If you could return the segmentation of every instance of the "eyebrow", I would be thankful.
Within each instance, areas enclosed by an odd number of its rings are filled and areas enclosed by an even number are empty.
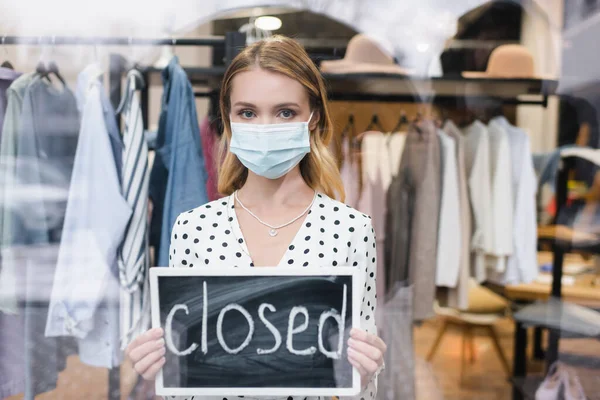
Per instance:
[[[281,103],[274,106],[273,108],[292,107],[300,108],[300,105],[296,103],[290,102],[286,102],[288,103]],[[237,102],[232,106],[236,107],[239,106],[252,108],[256,108],[256,105],[246,102]]]

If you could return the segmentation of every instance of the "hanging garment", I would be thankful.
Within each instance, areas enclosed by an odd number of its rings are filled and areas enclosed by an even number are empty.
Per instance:
[[[17,310],[16,275],[16,264],[10,261],[9,248],[13,243],[11,223],[13,223],[12,214],[15,210],[17,205],[17,195],[19,191],[16,182],[16,174],[17,142],[20,135],[19,131],[20,119],[23,106],[23,100],[27,88],[34,78],[34,74],[24,74],[13,82],[6,92],[7,104],[3,127],[3,134],[0,138],[0,183],[0,247],[2,251],[2,268],[0,272],[0,312],[15,314]]]
[[[207,176],[200,140],[200,135],[193,90],[185,72],[179,64],[178,58],[174,57],[162,73],[164,88],[157,140],[156,156],[151,173],[149,191],[153,206],[151,229],[151,245],[157,249],[157,266],[168,266],[168,251],[172,226],[180,213],[199,206],[207,202],[206,184]]]
[[[460,247],[460,261],[458,279],[456,288],[438,288],[437,298],[440,305],[459,309],[468,309],[468,304],[469,280],[471,271],[470,254],[471,228],[472,229],[471,207],[468,188],[464,156],[465,148],[465,140],[460,131],[452,121],[447,121],[444,127],[444,131],[455,140],[456,148],[459,193],[460,233],[461,238]]]
[[[217,173],[218,141],[217,135],[211,125],[209,117],[205,117],[200,127],[200,132],[202,148],[207,175],[206,188],[209,201],[214,201],[220,197],[217,187],[218,179]]]
[[[414,286],[414,319],[420,321],[433,315],[437,253],[437,239],[441,184],[440,179],[441,172],[440,163],[440,144],[436,128],[431,122],[427,121],[417,127],[413,126],[408,132],[398,174],[393,180],[388,191],[387,201],[385,246],[386,298],[393,298],[400,285],[408,282]]]
[[[49,338],[44,335],[48,313],[48,307],[61,238],[79,130],[79,115],[74,95],[66,86],[58,90],[44,79],[36,76],[25,90],[19,122],[13,183],[15,190],[11,190],[10,232],[9,237],[11,244],[10,251],[16,266],[18,294],[17,298],[26,302],[24,311],[25,323],[24,337],[25,345],[24,353],[26,381],[25,398],[32,399],[35,395],[53,389],[56,384],[58,372],[64,368],[65,361],[61,338]]]
[[[3,208],[5,204],[4,199],[4,190],[9,187],[10,183],[6,181],[7,175],[12,167],[14,158],[10,156],[12,146],[8,143],[4,143],[7,149],[2,150],[2,134],[5,114],[7,113],[8,103],[8,88],[21,74],[11,69],[0,67],[0,248],[2,247],[3,239],[3,217],[4,213]],[[14,301],[14,285],[10,285],[4,289],[1,284],[2,278],[0,278],[0,312],[8,309],[7,303],[10,302],[12,304],[9,308],[15,309],[16,305]],[[2,256],[0,251],[0,272],[2,269]],[[13,111],[14,107],[11,107],[9,118],[12,118]],[[14,138],[7,138],[6,142],[10,141],[14,141]],[[4,300],[1,298],[5,295],[9,296]],[[14,276],[14,272],[8,272]],[[7,300],[11,297],[13,300]]]
[[[360,188],[360,168],[355,155],[353,155],[349,141],[351,140],[347,137],[342,138],[342,143],[343,161],[340,169],[340,173],[344,187],[346,196],[345,201],[346,204],[354,208],[359,208]]]
[[[530,139],[524,131],[512,125],[503,116],[493,119],[494,123],[502,125],[508,134],[511,156],[513,207],[513,253],[508,260],[503,282],[507,284],[529,283],[535,279],[539,272],[537,258],[537,236],[536,205],[537,183],[530,145]]]
[[[7,106],[7,91],[12,82],[18,78],[22,74],[11,69],[5,68],[0,67],[0,139],[2,135],[4,116],[6,112]]]
[[[505,273],[507,257],[513,253],[513,205],[514,201],[513,196],[512,175],[509,140],[505,128],[496,121],[491,121],[488,126],[490,153],[492,225],[493,248],[486,261],[489,269],[501,273]]]
[[[362,149],[361,148],[363,183],[358,206],[358,210],[372,217],[378,246],[377,255],[379,260],[378,267],[377,294],[381,302],[385,299],[385,276],[384,247],[386,232],[386,195],[393,177],[398,170],[403,152],[406,135],[401,133],[386,134],[379,132],[372,131],[363,134]]]
[[[456,156],[456,142],[448,135],[442,131],[438,130],[441,146],[442,173],[441,180],[441,200],[439,216],[439,224],[437,236],[437,258],[436,285],[453,288],[457,287],[460,269],[461,241],[461,231],[460,208],[457,161]]]
[[[124,239],[118,255],[119,275],[121,287],[121,348],[125,348],[133,338],[140,334],[148,328],[150,311],[149,304],[149,269],[150,265],[148,237],[148,190],[149,182],[148,149],[144,136],[142,113],[134,75],[129,73],[126,86],[127,98],[123,114],[124,124],[124,162],[122,180],[122,193],[132,211],[131,217],[124,233]]]
[[[491,201],[490,155],[489,136],[486,126],[477,120],[465,129],[465,162],[467,170],[468,183],[473,215],[473,235],[471,241],[471,250],[473,254],[472,274],[480,283],[487,279],[485,263],[485,254],[493,251],[493,236],[492,223],[493,219]]]
[[[126,224],[131,214],[131,209],[122,196],[108,132],[104,118],[102,96],[104,95],[102,86],[97,78],[100,70],[97,65],[90,65],[78,76],[78,89],[86,93],[79,96],[82,111],[81,126],[73,170],[62,237],[52,291],[46,329],[46,336],[71,336],[78,339],[79,351],[82,362],[95,366],[110,368],[120,364],[120,352],[118,344],[118,318],[113,306],[118,303],[118,283],[112,273],[113,266]]]

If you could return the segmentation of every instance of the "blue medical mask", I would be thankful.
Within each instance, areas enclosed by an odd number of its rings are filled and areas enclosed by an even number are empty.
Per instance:
[[[285,175],[297,165],[310,150],[309,123],[313,114],[312,112],[307,122],[298,122],[269,124],[231,123],[231,134],[230,151],[235,154],[244,166],[256,174],[271,179],[276,179]]]

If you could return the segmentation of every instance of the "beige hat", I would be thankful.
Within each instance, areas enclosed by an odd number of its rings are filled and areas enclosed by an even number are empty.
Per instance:
[[[395,64],[393,57],[383,50],[383,46],[379,45],[373,38],[364,34],[357,34],[349,42],[344,59],[340,60],[323,61],[320,66],[322,72],[343,74],[344,73],[383,73],[408,75],[412,72]]]
[[[535,75],[535,68],[533,56],[529,50],[521,45],[511,44],[509,45],[503,45],[499,46],[493,50],[490,56],[487,67],[485,72],[465,71],[461,74],[466,78],[489,78],[512,79],[541,79],[541,77]]]

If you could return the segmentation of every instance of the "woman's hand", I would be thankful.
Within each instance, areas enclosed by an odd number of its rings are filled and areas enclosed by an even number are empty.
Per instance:
[[[387,347],[385,343],[376,335],[369,334],[365,331],[353,328],[350,333],[350,338],[348,342],[348,360],[359,372],[361,376],[361,385],[364,389],[372,378],[380,369],[384,363],[384,357]]]
[[[166,361],[164,356],[166,351],[165,344],[163,337],[163,330],[160,328],[154,328],[147,331],[134,339],[127,347],[125,353],[127,357],[131,362],[136,372],[147,380],[154,380],[157,374]]]

